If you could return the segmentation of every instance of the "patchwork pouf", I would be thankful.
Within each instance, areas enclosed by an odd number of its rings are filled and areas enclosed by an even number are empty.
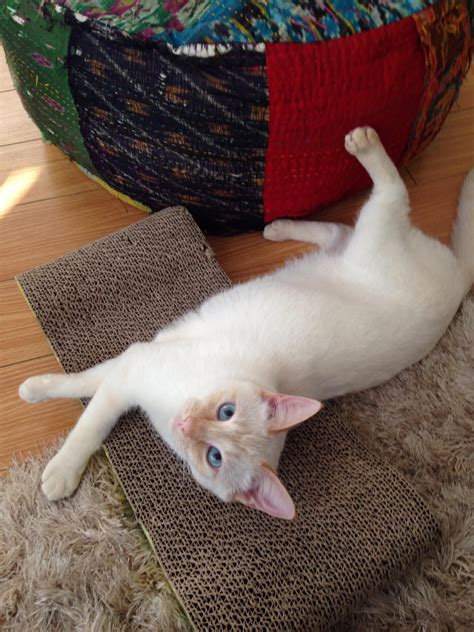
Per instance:
[[[359,124],[374,125],[395,162],[400,165],[426,146],[437,133],[454,102],[469,62],[470,26],[467,0],[339,0],[311,2],[296,0],[55,0],[2,0],[0,11],[0,31],[8,62],[25,107],[43,133],[45,139],[57,145],[87,173],[129,201],[152,211],[174,204],[184,204],[204,229],[224,233],[255,229],[279,217],[310,215],[318,208],[370,184],[362,168],[343,149],[344,134]]]

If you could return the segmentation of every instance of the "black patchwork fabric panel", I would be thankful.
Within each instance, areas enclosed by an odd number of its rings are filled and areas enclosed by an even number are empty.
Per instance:
[[[177,55],[165,43],[133,40],[120,33],[78,21],[70,14],[68,20],[72,27],[69,60],[69,81],[79,115],[82,134],[94,167],[108,185],[155,210],[177,204],[186,205],[202,228],[213,233],[229,233],[261,228],[263,224],[263,188],[268,131],[269,106],[264,54],[234,45],[229,52],[208,57]]]

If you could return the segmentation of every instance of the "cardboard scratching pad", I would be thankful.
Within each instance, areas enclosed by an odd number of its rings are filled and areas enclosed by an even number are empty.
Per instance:
[[[194,628],[202,632],[226,630],[260,630],[309,632],[337,621],[369,594],[413,562],[434,543],[438,535],[438,523],[418,495],[396,471],[375,457],[328,405],[326,410],[290,433],[279,471],[295,502],[298,517],[292,522],[275,519],[236,504],[225,504],[197,485],[139,412],[126,414],[105,444],[107,452],[136,515],[151,540],[158,557],[176,591]],[[161,327],[230,283],[191,217],[183,208],[173,208],[154,215],[87,247],[23,275],[18,280],[65,371],[79,371],[123,351],[133,341],[151,339]]]

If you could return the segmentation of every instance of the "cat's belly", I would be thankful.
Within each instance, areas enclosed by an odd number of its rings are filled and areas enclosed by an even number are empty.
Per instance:
[[[429,275],[414,285],[398,284],[387,287],[351,278],[348,270],[338,271],[327,269],[323,278],[301,269],[295,282],[294,270],[284,270],[279,274],[236,287],[212,303],[212,310],[204,310],[202,314],[207,330],[218,331],[230,342],[236,356],[248,355],[250,369],[253,363],[274,370],[276,383],[283,393],[325,399],[368,388],[386,381],[430,352],[447,329],[463,296],[463,289],[454,275],[449,291]]]
[[[286,392],[322,399],[326,399],[361,390],[381,384],[428,354],[446,331],[455,313],[460,299],[455,298],[440,305],[429,300],[405,301],[396,299],[357,301],[347,302],[326,297],[325,305],[311,309],[311,324],[306,317],[286,319],[291,323],[291,328],[278,334],[283,338],[287,337],[286,365],[282,370]]]

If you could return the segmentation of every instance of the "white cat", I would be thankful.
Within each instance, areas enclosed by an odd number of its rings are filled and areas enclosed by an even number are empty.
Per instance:
[[[375,183],[372,194],[363,207],[354,229],[339,224],[280,220],[266,227],[264,237],[272,240],[299,239],[317,244],[320,249],[290,263],[270,274],[236,286],[217,295],[160,332],[152,342],[134,344],[121,356],[78,374],[35,376],[20,386],[20,396],[29,403],[57,397],[93,397],[57,455],[48,464],[42,476],[42,489],[49,499],[56,500],[73,494],[90,456],[98,449],[124,410],[140,405],[164,440],[188,464],[196,480],[224,501],[237,500],[281,518],[293,518],[295,511],[292,500],[275,473],[288,429],[315,414],[321,407],[320,401],[380,384],[427,354],[443,335],[474,278],[474,170],[465,179],[451,250],[410,225],[408,194],[403,182],[372,128],[357,128],[344,139],[347,151],[358,158]]]

